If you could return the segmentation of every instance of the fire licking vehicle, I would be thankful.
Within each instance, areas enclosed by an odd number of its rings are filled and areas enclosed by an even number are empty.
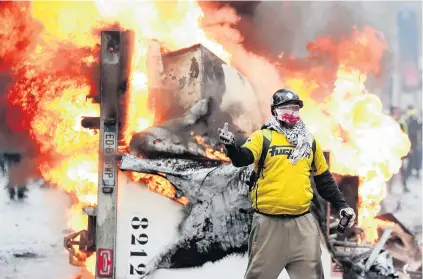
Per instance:
[[[353,28],[348,36],[336,40],[330,37],[320,37],[308,45],[310,55],[305,59],[281,56],[280,61],[271,61],[247,51],[242,45],[239,32],[223,24],[219,30],[202,28],[199,22],[216,19],[233,25],[239,18],[230,8],[222,8],[207,18],[196,2],[188,1],[173,3],[153,2],[109,4],[103,0],[89,3],[67,2],[47,3],[39,2],[6,4],[1,16],[7,22],[0,35],[13,34],[13,30],[23,30],[18,37],[8,36],[10,49],[1,49],[0,56],[11,68],[15,78],[8,94],[8,103],[19,112],[19,118],[9,117],[16,129],[30,129],[30,135],[38,146],[39,167],[44,179],[69,193],[75,201],[68,219],[74,233],[65,238],[64,244],[70,255],[70,263],[84,267],[97,278],[138,278],[159,268],[191,267],[218,260],[229,254],[245,252],[251,211],[246,200],[244,177],[248,176],[249,168],[234,169],[229,163],[216,138],[215,130],[226,121],[238,128],[237,137],[241,140],[266,119],[269,95],[283,85],[299,92],[304,102],[303,119],[327,152],[332,172],[337,174],[338,183],[358,212],[357,226],[346,236],[338,236],[332,228],[338,221],[326,204],[319,200],[314,201],[314,212],[326,237],[325,245],[335,261],[349,270],[364,274],[379,264],[378,257],[390,258],[379,250],[388,243],[389,233],[394,232],[403,244],[401,252],[392,244],[390,249],[399,255],[400,261],[409,263],[409,273],[422,267],[418,249],[411,245],[413,241],[397,221],[387,217],[377,218],[381,202],[386,194],[386,183],[401,167],[401,158],[407,154],[410,144],[396,122],[382,111],[383,107],[377,96],[367,91],[366,80],[369,75],[378,73],[385,46],[383,34],[369,27]],[[148,204],[132,204],[128,201],[139,193],[139,188],[131,188],[134,182],[171,199],[183,208],[183,222],[178,225],[178,240],[165,249],[152,253],[145,248],[153,236],[147,231],[157,225]],[[382,265],[385,273],[389,273],[390,264]],[[362,251],[357,259],[352,259],[355,251]],[[220,246],[216,257],[211,251],[216,251],[217,242]]]

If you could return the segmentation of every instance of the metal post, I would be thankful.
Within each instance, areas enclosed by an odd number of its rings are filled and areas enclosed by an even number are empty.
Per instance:
[[[367,261],[366,262],[364,269],[365,272],[368,272],[382,249],[384,245],[389,238],[392,232],[392,230],[393,229],[389,228],[387,229],[386,229],[376,245],[373,249]]]
[[[121,76],[121,35],[119,31],[103,31],[101,34],[101,60],[100,65],[101,69],[100,86],[100,139],[99,162],[98,197],[96,225],[96,251],[97,255],[96,272],[95,278],[115,278],[115,257],[117,218],[117,209],[116,205],[117,195],[117,163],[115,157],[118,149],[119,103]]]

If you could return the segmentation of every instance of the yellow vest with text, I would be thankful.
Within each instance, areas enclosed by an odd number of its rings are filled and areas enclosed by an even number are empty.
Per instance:
[[[291,155],[295,148],[286,138],[284,135],[275,131],[271,131],[272,135],[268,151],[264,163],[264,169],[255,186],[250,192],[250,196],[254,209],[265,214],[289,214],[294,215],[301,214],[309,210],[310,203],[313,197],[313,192],[310,180],[313,158],[316,171],[312,174],[317,175],[329,170],[321,146],[316,141],[316,149],[314,153],[310,150],[310,155],[308,158],[300,159],[294,166],[287,157]],[[255,166],[257,172],[257,165],[260,158],[263,146],[263,130],[258,130],[251,135],[247,140],[243,147],[247,148],[253,153]]]

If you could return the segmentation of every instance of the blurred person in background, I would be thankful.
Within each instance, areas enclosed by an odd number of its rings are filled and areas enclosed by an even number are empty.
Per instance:
[[[390,110],[390,113],[394,120],[399,124],[402,131],[408,136],[409,129],[407,123],[407,121],[401,117],[402,113],[400,108],[396,106],[392,106]],[[411,152],[411,149],[409,153],[403,158],[402,159],[402,164],[400,170],[401,180],[403,187],[403,191],[405,192],[409,192],[409,188],[407,186],[407,182],[408,178],[407,173],[407,167],[405,166],[406,160],[409,156]],[[391,192],[392,190],[392,184],[394,179],[394,175],[388,182],[388,191]]]
[[[407,178],[414,174],[418,178],[420,178],[420,173],[422,161],[422,123],[418,116],[418,111],[413,106],[409,106],[406,112],[405,120],[408,127],[408,136],[410,140],[411,144],[411,149],[409,155],[409,162],[405,171],[405,175]]]
[[[27,184],[27,160],[23,160],[20,156],[19,160],[12,160],[7,163],[7,168],[8,182],[7,187],[9,194],[9,198],[13,200],[16,196],[18,200],[26,197],[26,192],[28,191]]]
[[[9,198],[12,200],[16,199],[21,200],[27,197],[28,188],[27,185],[32,181],[30,180],[39,179],[40,175],[37,165],[37,160],[34,158],[24,157],[21,153],[17,152],[8,152],[4,153],[0,153],[0,173],[7,176],[7,183],[6,188],[9,194]]]

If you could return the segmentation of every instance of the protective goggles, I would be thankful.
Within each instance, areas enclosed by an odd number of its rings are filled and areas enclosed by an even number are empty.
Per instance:
[[[277,107],[275,109],[278,114],[280,114],[292,112],[299,112],[300,110],[300,109],[299,105],[287,105],[283,106]]]

